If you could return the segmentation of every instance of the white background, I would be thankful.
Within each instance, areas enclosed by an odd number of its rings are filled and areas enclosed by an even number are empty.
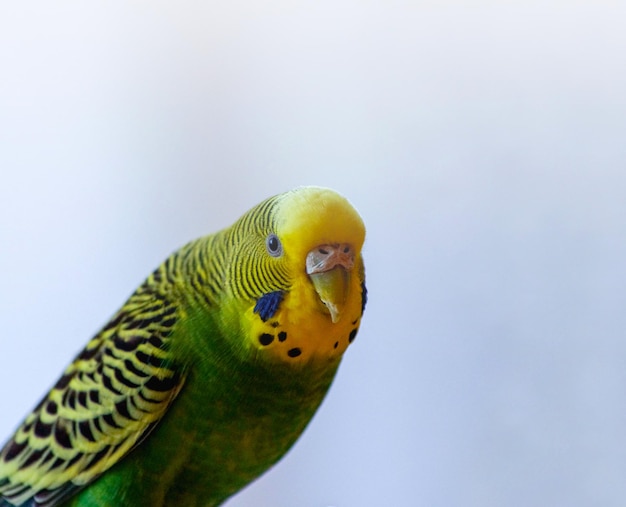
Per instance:
[[[238,0],[199,2],[5,2],[0,9],[0,440],[4,440],[60,374],[65,365],[158,263],[189,239],[223,228],[263,198],[306,183],[333,187],[347,196],[360,211],[369,230],[365,248],[370,301],[360,334],[348,352],[328,398],[299,443],[279,465],[229,502],[228,507],[529,506],[623,506],[626,495],[626,202],[626,7],[606,1],[263,1]]]

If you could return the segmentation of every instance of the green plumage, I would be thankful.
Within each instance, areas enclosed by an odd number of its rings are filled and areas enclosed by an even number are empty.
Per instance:
[[[0,452],[0,505],[39,506],[70,505],[83,506],[211,506],[218,505],[267,469],[291,447],[313,416],[331,384],[344,350],[356,335],[365,301],[364,269],[360,252],[365,232],[359,216],[346,200],[328,189],[305,187],[263,201],[229,228],[187,244],[150,275],[98,335],[93,338]]]

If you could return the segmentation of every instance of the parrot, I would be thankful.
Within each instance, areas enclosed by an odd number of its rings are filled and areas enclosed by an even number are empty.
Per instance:
[[[249,210],[231,226],[185,244],[153,271],[61,374],[60,378],[0,450],[0,507],[107,506],[218,506],[279,461],[302,434],[328,392],[344,353],[356,336],[367,300],[362,250],[366,230],[361,216],[345,197],[328,188],[303,186],[269,198]]]

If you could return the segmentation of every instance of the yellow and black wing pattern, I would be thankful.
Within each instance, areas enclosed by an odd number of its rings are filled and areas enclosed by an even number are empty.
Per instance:
[[[122,458],[154,428],[180,390],[184,381],[182,371],[168,359],[169,340],[177,319],[177,308],[149,284],[150,279],[134,293],[98,335],[93,338],[65,371],[61,378],[26,419],[0,452],[0,505],[54,506],[88,484]]]

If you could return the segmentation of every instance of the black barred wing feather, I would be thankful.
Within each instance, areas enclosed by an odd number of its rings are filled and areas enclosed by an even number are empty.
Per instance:
[[[176,308],[162,296],[151,292],[145,284],[140,288],[102,331],[88,343],[57,383],[24,422],[0,453],[0,506],[3,498],[15,505],[52,506],[64,500],[96,478],[125,455],[153,429],[178,393],[183,383],[182,373],[168,359],[169,339],[176,321]]]

